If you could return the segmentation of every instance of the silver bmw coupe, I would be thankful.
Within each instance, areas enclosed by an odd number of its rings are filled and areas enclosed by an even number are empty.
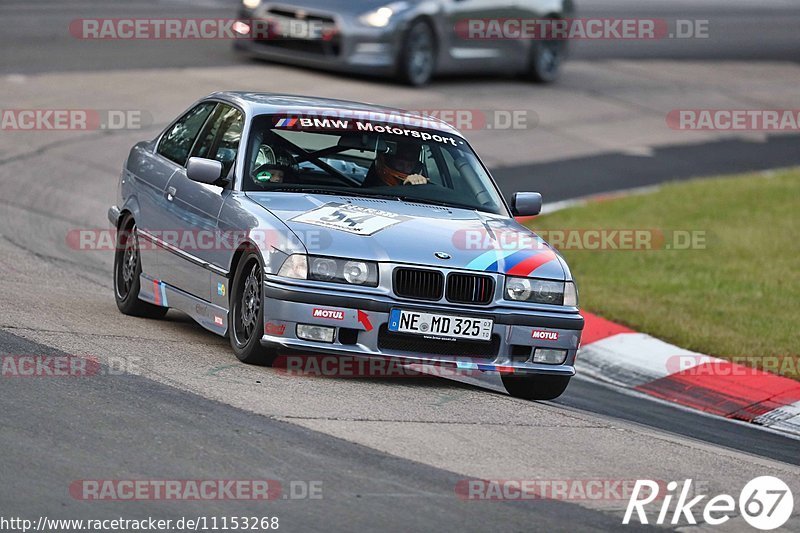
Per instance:
[[[123,167],[117,200],[108,217],[118,231],[113,281],[117,306],[125,314],[159,318],[171,308],[184,312],[214,334],[228,336],[235,355],[244,362],[270,364],[282,349],[395,360],[408,364],[499,375],[509,393],[528,399],[551,399],[562,394],[575,372],[574,363],[584,322],[579,312],[576,286],[563,257],[513,217],[538,215],[543,200],[538,193],[516,193],[509,205],[460,131],[434,118],[366,104],[274,94],[228,92],[212,94],[193,105],[155,138],[133,146]]]

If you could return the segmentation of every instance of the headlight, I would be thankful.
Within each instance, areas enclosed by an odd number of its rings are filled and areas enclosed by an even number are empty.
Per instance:
[[[559,282],[526,278],[508,277],[506,281],[505,299],[516,301],[524,301],[536,303],[555,305],[577,306],[577,292],[574,283],[570,282]]]
[[[388,26],[392,16],[398,12],[408,7],[408,2],[395,2],[369,12],[359,17],[359,21],[365,25],[378,28],[382,28]]]
[[[253,9],[257,8],[261,3],[261,0],[243,0],[243,4],[246,8]]]
[[[337,265],[336,260],[324,258],[311,258],[310,263],[309,278],[322,281],[331,281],[335,279],[337,272]]]
[[[286,259],[277,275],[297,279],[307,279],[317,281],[331,282],[374,287],[378,286],[378,273],[377,262],[357,261],[334,258],[295,254]]]
[[[370,274],[369,266],[367,263],[354,261],[347,261],[343,267],[343,277],[347,282],[352,284],[363,285],[369,280]]]
[[[307,279],[308,275],[308,265],[307,256],[302,254],[295,254],[288,257],[279,270],[278,275],[284,277],[296,279]]]

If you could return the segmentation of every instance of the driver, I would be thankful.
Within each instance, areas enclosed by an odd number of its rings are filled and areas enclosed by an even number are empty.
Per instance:
[[[364,182],[364,186],[389,186],[412,185],[423,185],[428,183],[428,179],[422,175],[422,164],[420,160],[420,146],[414,143],[401,141],[397,143],[394,153],[378,153],[376,158],[371,167]]]

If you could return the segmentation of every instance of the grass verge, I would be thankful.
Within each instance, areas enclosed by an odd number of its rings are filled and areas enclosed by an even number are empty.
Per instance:
[[[582,308],[690,350],[729,359],[753,358],[754,365],[799,380],[800,344],[800,168],[772,173],[742,175],[668,184],[651,194],[626,197],[571,208],[531,220],[528,225],[547,239],[567,231],[561,250],[570,265],[579,287]],[[594,243],[583,230],[654,230],[652,243],[663,249],[638,250],[590,250],[581,248]],[[694,235],[698,245],[703,235],[706,243],[686,249],[675,249],[676,239]],[[571,242],[568,236],[579,236]]]

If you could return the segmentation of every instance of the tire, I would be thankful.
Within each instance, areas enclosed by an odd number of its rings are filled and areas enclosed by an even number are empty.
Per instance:
[[[531,49],[531,55],[527,77],[531,80],[537,83],[551,83],[555,81],[560,77],[562,64],[566,56],[567,48],[567,42],[564,40],[545,40],[533,42]]]
[[[564,376],[537,375],[535,376],[521,377],[515,376],[503,376],[502,380],[506,389],[511,396],[527,400],[551,400],[560,396],[566,389],[570,381],[570,377]]]
[[[398,61],[398,79],[405,84],[418,87],[427,85],[434,75],[436,62],[436,38],[431,25],[421,19],[411,25],[404,38]]]
[[[258,253],[251,250],[244,253],[237,266],[230,295],[230,310],[228,330],[231,346],[237,358],[244,363],[267,366],[271,366],[276,356],[276,351],[261,346],[261,339],[264,334],[263,268]]]
[[[168,308],[154,305],[139,299],[140,285],[140,276],[142,272],[136,224],[131,216],[127,215],[120,224],[117,235],[114,264],[114,293],[117,306],[121,313],[128,315],[155,319],[162,318],[166,315]]]

